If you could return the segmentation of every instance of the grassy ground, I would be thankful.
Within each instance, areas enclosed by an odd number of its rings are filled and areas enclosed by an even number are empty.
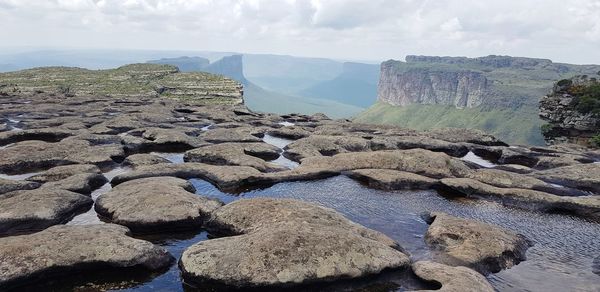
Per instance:
[[[421,130],[445,127],[474,128],[483,130],[494,135],[508,143],[515,144],[544,145],[543,139],[540,128],[543,123],[538,117],[537,108],[523,108],[516,110],[485,110],[480,108],[458,109],[451,106],[435,105],[412,105],[404,107],[397,107],[382,103],[378,103],[356,116],[355,121],[371,123],[390,124]]]

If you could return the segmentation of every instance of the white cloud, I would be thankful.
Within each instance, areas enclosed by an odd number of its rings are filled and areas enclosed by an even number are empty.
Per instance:
[[[279,53],[357,59],[376,59],[401,58],[407,54],[462,55],[473,56],[495,54],[521,55],[581,63],[600,63],[600,0],[507,0],[503,1],[459,0],[434,1],[408,0],[51,0],[0,0],[0,16],[4,28],[0,30],[1,46],[33,46],[112,47],[158,49],[181,49]]]

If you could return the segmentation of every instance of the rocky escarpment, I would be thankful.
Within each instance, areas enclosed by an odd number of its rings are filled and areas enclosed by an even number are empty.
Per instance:
[[[468,70],[460,71],[445,71],[437,69],[419,68],[412,68],[405,70],[399,68],[399,62],[390,60],[386,62],[382,63],[380,80],[378,90],[378,95],[379,99],[393,105],[402,106],[413,104],[433,104],[452,105],[458,108],[475,107],[480,105],[488,91],[488,80],[482,73]]]
[[[565,143],[566,142],[600,147],[600,141],[596,142],[592,140],[593,136],[600,135],[600,82],[594,77],[590,78],[586,75],[575,77],[571,79],[564,79],[556,83],[551,93],[541,98],[539,106],[540,110],[539,116],[549,123],[541,128],[547,144]]]
[[[89,70],[80,68],[64,67],[44,67],[0,74],[0,96],[15,95],[25,95],[33,93],[45,93],[53,95],[70,97],[91,95],[117,97],[171,97],[204,103],[217,104],[243,104],[242,85],[236,81],[226,77],[200,72],[180,72],[177,67],[168,65],[150,64],[131,64],[114,69],[102,70]]]
[[[547,80],[553,76],[557,79],[569,77],[579,74],[594,74],[600,70],[600,66],[592,65],[577,65],[554,63],[550,60],[518,57],[500,56],[491,56],[475,58],[457,57],[413,56],[408,55],[405,62],[390,60],[382,63],[380,81],[378,89],[378,100],[392,105],[403,106],[414,104],[429,104],[452,105],[458,108],[469,108],[481,106],[487,106],[498,109],[507,108],[515,109],[524,106],[536,106],[537,98],[542,94],[548,91],[553,85]]]
[[[233,79],[244,84],[248,83],[243,73],[242,55],[232,55],[230,56],[226,56],[216,61],[211,63],[208,59],[200,57],[190,57],[166,58],[148,61],[148,63],[170,65],[176,66],[183,72],[205,72],[225,76]]]

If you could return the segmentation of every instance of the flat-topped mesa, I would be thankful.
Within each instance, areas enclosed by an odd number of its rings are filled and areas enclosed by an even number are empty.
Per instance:
[[[243,104],[243,88],[240,83],[227,77],[201,72],[180,72],[176,66],[157,64],[130,64],[115,69],[97,70],[92,70],[70,67],[45,67],[5,73],[0,73],[0,95],[24,95],[42,92],[66,97],[98,95],[121,98],[126,97],[169,97],[208,104]]]
[[[452,105],[458,108],[469,108],[481,105],[483,99],[488,89],[488,80],[482,73],[468,70],[445,71],[436,69],[422,68],[402,68],[402,62],[390,60],[382,63],[380,80],[378,88],[378,99],[385,102],[393,105],[404,106],[412,104],[433,104]]]
[[[542,127],[542,133],[547,144],[556,144],[565,142],[588,146],[593,146],[600,147],[600,81],[596,78],[585,75],[581,75],[568,79],[564,79],[559,81],[555,84],[551,93],[541,98],[539,105],[539,116],[549,123]]]
[[[475,58],[459,57],[417,56],[410,55],[406,57],[406,62],[391,60],[382,63],[380,81],[378,89],[378,100],[392,105],[403,106],[414,104],[450,105],[460,108],[470,108],[484,106],[495,108],[510,108],[514,109],[523,106],[535,106],[540,93],[546,92],[551,86],[547,81],[549,76],[557,76],[557,79],[572,76],[578,74],[591,74],[597,72],[600,68],[596,65],[577,65],[554,63],[550,60],[531,58],[503,56],[488,56]]]

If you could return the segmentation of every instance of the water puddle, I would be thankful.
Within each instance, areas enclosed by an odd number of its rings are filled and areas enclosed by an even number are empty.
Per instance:
[[[390,192],[371,189],[344,176],[339,176],[328,179],[315,181],[281,183],[268,188],[250,191],[236,195],[223,193],[206,181],[194,179],[190,181],[197,188],[197,193],[221,200],[228,203],[241,198],[263,197],[292,198],[318,203],[337,210],[352,220],[365,226],[382,232],[399,242],[411,255],[412,260],[430,259],[429,249],[422,239],[429,226],[419,217],[424,211],[440,211],[464,218],[469,218],[501,226],[527,236],[535,244],[527,251],[527,260],[512,268],[489,276],[490,283],[499,291],[600,291],[600,277],[592,272],[592,261],[600,252],[600,224],[591,222],[572,216],[557,214],[543,214],[505,207],[497,203],[480,200],[458,199],[450,199],[443,197],[432,191],[398,191]]]
[[[91,193],[91,198],[95,201],[99,196],[108,192],[112,189],[110,182],[117,175],[131,171],[131,168],[118,167],[102,174],[107,178],[108,182],[99,188],[95,190]],[[105,223],[100,220],[93,206],[86,212],[76,216],[70,221],[65,225],[87,225]]]
[[[184,162],[184,153],[178,153],[158,152],[152,152],[149,154],[152,154],[166,159],[175,164],[185,163]]]
[[[202,131],[206,131],[210,130],[210,128],[214,125],[210,124],[212,125],[208,125],[201,128]]]
[[[13,180],[25,180],[40,173],[41,172],[32,172],[34,173],[29,173],[14,175],[0,174],[0,178],[4,179]]]
[[[477,155],[470,151],[465,155],[465,156],[461,158],[462,160],[471,162],[483,167],[487,168],[491,168],[497,166],[497,164],[495,164]]]
[[[262,139],[266,143],[278,147],[281,151],[280,155],[277,159],[270,161],[275,164],[283,166],[289,169],[297,168],[299,164],[283,156],[283,152],[285,152],[284,148],[289,144],[293,142],[293,140],[276,137],[268,134],[265,134]]]
[[[283,125],[284,127],[293,126],[296,124],[286,121],[281,122],[277,123],[280,125]]]

